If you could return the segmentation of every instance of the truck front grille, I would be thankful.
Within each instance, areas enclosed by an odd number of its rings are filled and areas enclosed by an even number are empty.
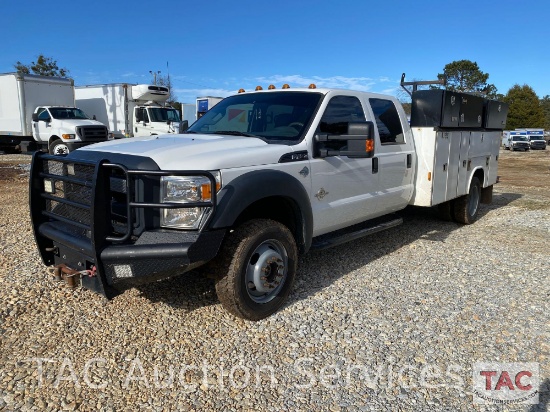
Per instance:
[[[108,139],[108,129],[104,126],[79,126],[75,129],[78,135],[83,141],[91,142],[95,142],[104,141]]]

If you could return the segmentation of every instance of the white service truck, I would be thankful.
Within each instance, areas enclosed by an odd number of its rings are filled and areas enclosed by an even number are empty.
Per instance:
[[[411,126],[399,101],[391,96],[347,90],[314,88],[301,89],[286,88],[241,93],[225,98],[194,123],[184,134],[155,136],[113,141],[85,148],[60,159],[40,153],[33,157],[30,181],[31,213],[36,241],[45,265],[54,265],[53,273],[73,285],[80,285],[110,297],[134,285],[153,281],[201,267],[202,272],[215,278],[217,295],[225,308],[237,316],[255,321],[269,316],[284,304],[296,276],[298,256],[312,249],[322,249],[399,225],[403,220],[398,213],[410,205],[439,207],[443,216],[466,225],[476,221],[481,203],[490,203],[497,176],[500,136],[507,115],[501,103],[440,89],[413,93]]]
[[[530,148],[534,150],[539,149],[546,150],[546,146],[547,146],[544,134],[544,129],[530,128],[526,128],[525,130],[529,142]]]
[[[48,151],[52,154],[65,154],[75,149],[89,144],[108,140],[108,130],[102,123],[89,119],[85,113],[75,106],[74,89],[74,83],[72,79],[24,74],[12,73],[0,74],[0,146],[7,149],[29,151],[39,149]]]
[[[87,113],[108,126],[115,139],[130,137],[149,136],[170,133],[179,133],[182,126],[181,118],[178,110],[166,104],[170,92],[167,87],[154,85],[141,84],[115,83],[111,84],[78,86],[75,89],[76,103]]]
[[[530,151],[530,145],[528,137],[526,130],[519,129],[521,130],[516,130],[508,131],[506,130],[502,132],[502,145],[505,150],[509,150],[513,151],[517,150]]]

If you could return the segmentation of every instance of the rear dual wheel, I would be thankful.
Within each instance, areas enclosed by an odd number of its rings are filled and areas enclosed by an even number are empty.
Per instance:
[[[481,198],[481,184],[478,178],[474,176],[472,178],[468,194],[458,198],[453,201],[453,215],[455,220],[460,223],[467,224],[474,223],[478,215]]]

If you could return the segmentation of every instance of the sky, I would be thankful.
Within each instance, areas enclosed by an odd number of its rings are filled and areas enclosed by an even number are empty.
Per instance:
[[[29,65],[40,53],[56,60],[59,66],[68,69],[77,86],[112,83],[153,83],[152,71],[169,76],[178,102],[193,103],[200,96],[229,96],[239,89],[252,90],[258,85],[302,87],[314,83],[319,87],[332,87],[404,96],[399,85],[401,74],[406,72],[406,80],[434,80],[451,61],[466,59],[477,62],[481,70],[490,75],[489,80],[503,95],[515,84],[531,86],[540,98],[550,94],[550,1],[473,0],[445,1],[293,0],[218,0],[204,1],[166,0],[159,2],[111,0],[39,2],[35,0],[1,0],[0,5],[0,73],[13,72],[16,61]]]

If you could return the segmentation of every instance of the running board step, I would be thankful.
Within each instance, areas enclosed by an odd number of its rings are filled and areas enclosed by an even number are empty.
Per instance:
[[[388,215],[383,217],[363,222],[343,229],[313,238],[311,248],[313,250],[320,250],[335,246],[385,230],[399,225],[403,223],[403,219],[396,215]]]

